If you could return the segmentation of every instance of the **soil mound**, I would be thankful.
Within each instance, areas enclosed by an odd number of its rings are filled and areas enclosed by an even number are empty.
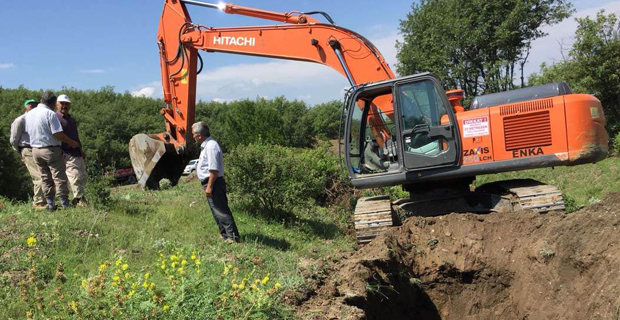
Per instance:
[[[620,319],[620,250],[618,229],[620,222],[620,192],[606,196],[605,200],[570,214],[556,212],[541,214],[533,212],[477,214],[453,214],[432,218],[413,217],[406,220],[403,225],[378,238],[339,264],[312,297],[301,305],[299,315],[305,319],[582,319]]]

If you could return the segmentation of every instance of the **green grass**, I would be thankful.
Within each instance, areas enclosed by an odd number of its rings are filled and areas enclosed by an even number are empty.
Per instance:
[[[574,201],[575,205],[580,206],[587,205],[598,200],[602,200],[607,193],[620,191],[620,158],[616,157],[611,157],[597,163],[568,167],[561,167],[537,169],[481,176],[480,175],[474,183],[475,187],[486,183],[501,180],[524,178],[531,178],[545,183],[554,185],[558,187],[569,201]]]
[[[239,267],[241,273],[247,274],[254,273],[261,277],[268,274],[273,281],[281,284],[283,290],[303,287],[308,279],[304,279],[299,260],[309,261],[332,257],[337,251],[351,251],[354,247],[354,239],[345,235],[346,213],[337,213],[329,209],[317,207],[298,213],[299,219],[287,222],[266,220],[249,212],[243,212],[232,208],[242,239],[241,244],[227,244],[222,241],[199,184],[193,181],[165,191],[144,191],[131,186],[114,189],[112,197],[117,201],[110,210],[97,210],[90,208],[78,208],[53,212],[32,211],[27,204],[5,203],[0,213],[0,250],[4,253],[0,258],[0,278],[4,286],[0,291],[0,297],[5,303],[0,313],[0,318],[23,318],[29,306],[20,301],[18,289],[10,278],[27,272],[30,262],[27,257],[26,239],[33,234],[37,239],[36,256],[40,258],[37,269],[38,278],[49,282],[54,276],[58,263],[62,262],[68,279],[64,286],[70,296],[80,293],[80,281],[96,273],[98,266],[105,261],[112,261],[121,256],[127,261],[133,270],[153,270],[159,265],[160,251],[166,252],[178,248],[197,251],[202,257],[202,265],[213,265],[212,272],[220,272],[223,266],[229,264]],[[206,291],[205,295],[218,293]],[[303,267],[313,269],[312,264]]]

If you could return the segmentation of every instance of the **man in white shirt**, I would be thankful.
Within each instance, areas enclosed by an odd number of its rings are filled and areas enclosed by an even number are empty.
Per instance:
[[[211,138],[208,126],[202,122],[197,122],[192,125],[192,134],[195,141],[201,146],[201,150],[196,170],[197,176],[201,182],[204,189],[211,212],[219,228],[222,238],[228,242],[238,242],[240,238],[238,230],[231,211],[228,205],[228,201],[226,193],[226,184],[224,178],[224,170],[222,149],[216,141]]]
[[[40,104],[26,115],[26,131],[29,135],[34,159],[41,174],[43,193],[47,204],[50,211],[56,210],[55,199],[55,195],[57,190],[63,208],[68,208],[70,205],[68,198],[69,192],[67,184],[66,168],[61,148],[61,142],[64,142],[74,148],[79,148],[79,143],[71,139],[63,133],[62,127],[54,109],[57,99],[56,95],[52,92],[45,92],[42,96]]]
[[[30,145],[30,139],[28,134],[25,130],[25,117],[27,112],[28,112],[37,106],[37,101],[30,99],[24,102],[25,113],[14,120],[11,126],[10,137],[10,142],[14,150],[20,154],[22,162],[24,163],[28,170],[33,183],[33,209],[43,209],[47,208],[47,205],[43,195],[41,187],[42,183],[41,177],[39,171],[32,154],[32,149]]]

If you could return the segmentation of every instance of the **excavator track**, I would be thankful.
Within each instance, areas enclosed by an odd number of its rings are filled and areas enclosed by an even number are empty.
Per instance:
[[[384,232],[395,224],[394,214],[389,196],[379,196],[375,197],[365,197],[358,200],[354,215],[354,220],[357,239],[358,244],[365,244],[369,242],[379,234]]]
[[[458,196],[452,195],[438,198],[429,196],[424,200],[401,199],[391,203],[389,196],[381,196],[360,198],[355,209],[354,220],[358,244],[366,244],[391,227],[398,224],[394,210],[395,206],[414,216],[433,216],[457,212],[516,212],[524,210],[530,210],[542,213],[558,210],[565,210],[562,193],[557,187],[530,179],[518,179],[489,183],[478,187],[476,191]]]
[[[512,196],[511,200],[513,207],[512,211],[531,210],[542,213],[557,210],[566,210],[561,191],[556,187],[552,185],[548,185],[538,181],[530,179],[518,179],[516,180],[500,181],[486,184],[476,189],[477,191],[499,193],[505,196]]]

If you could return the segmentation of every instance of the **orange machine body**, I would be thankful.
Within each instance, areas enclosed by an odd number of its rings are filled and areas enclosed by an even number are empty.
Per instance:
[[[466,166],[495,161],[502,161],[546,155],[553,155],[567,164],[577,164],[590,161],[594,152],[607,151],[607,142],[608,138],[605,128],[605,120],[600,102],[595,97],[585,94],[570,94],[565,95],[456,113],[462,144],[461,165]]]

